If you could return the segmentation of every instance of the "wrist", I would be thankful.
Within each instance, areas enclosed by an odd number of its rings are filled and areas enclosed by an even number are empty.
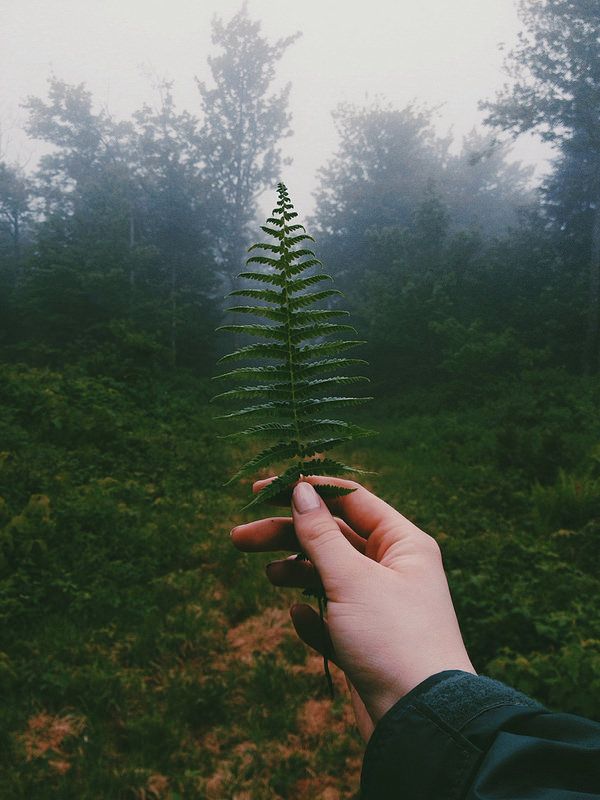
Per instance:
[[[445,659],[439,662],[432,662],[426,667],[421,667],[400,676],[395,676],[395,680],[390,680],[380,683],[375,691],[371,692],[367,690],[362,698],[369,715],[375,724],[402,698],[417,688],[421,684],[433,676],[446,671],[458,671],[478,675],[466,653],[453,659]]]

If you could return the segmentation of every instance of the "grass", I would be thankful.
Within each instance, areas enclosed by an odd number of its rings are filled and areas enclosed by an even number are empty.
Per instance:
[[[355,798],[362,755],[339,673],[337,699],[330,703],[319,657],[309,653],[294,637],[287,610],[297,591],[273,589],[263,576],[270,554],[250,556],[237,553],[229,542],[228,529],[251,516],[239,511],[245,500],[239,487],[221,487],[242,454],[217,435],[206,382],[183,373],[166,376],[138,375],[126,380],[70,368],[61,371],[6,365],[0,367],[0,687],[6,700],[0,712],[0,795],[20,800],[120,798],[238,798]],[[593,716],[600,714],[600,631],[593,606],[599,590],[597,564],[600,425],[596,413],[597,384],[558,373],[532,373],[520,382],[470,401],[413,394],[384,396],[357,420],[380,431],[379,437],[350,444],[340,455],[378,474],[369,477],[370,487],[439,539],[466,641],[479,670],[519,686],[552,706]]]

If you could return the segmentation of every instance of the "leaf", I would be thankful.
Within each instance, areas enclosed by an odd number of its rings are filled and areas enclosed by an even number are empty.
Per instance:
[[[284,327],[275,327],[264,325],[259,325],[242,324],[238,325],[224,325],[217,328],[217,331],[226,331],[234,333],[252,335],[282,341],[287,341],[288,335]]]
[[[290,337],[293,343],[298,344],[311,339],[319,337],[323,335],[345,331],[351,331],[356,333],[356,329],[349,325],[333,323],[321,323],[313,325],[305,326],[290,330]],[[228,325],[223,327],[227,329]]]
[[[257,343],[242,347],[235,351],[220,358],[217,363],[222,363],[227,361],[248,358],[280,358],[285,359],[288,353],[287,345],[281,345],[261,343]]]
[[[245,506],[244,510],[271,500],[277,500],[284,504],[291,504],[292,487],[292,483],[296,483],[300,475],[296,479],[287,483],[282,480],[273,481],[257,494],[252,501]],[[356,491],[357,489],[337,486],[330,484],[312,484],[316,492],[325,500],[348,495]]]
[[[294,371],[299,377],[304,378],[308,375],[318,374],[352,366],[365,365],[369,363],[363,359],[351,358],[330,358],[308,364],[299,365]]]
[[[294,298],[289,301],[289,305],[290,309],[295,310],[335,295],[339,295],[343,294],[338,290],[330,289],[318,292],[307,294]]]
[[[293,313],[290,320],[293,325],[294,326],[308,322],[314,322],[325,321],[329,319],[337,318],[343,316],[349,316],[349,312],[344,310],[316,309],[294,313]]]
[[[312,250],[308,249],[301,249],[288,253],[287,256],[288,260],[291,261],[301,258],[305,256],[315,256],[315,254]],[[304,265],[296,265],[296,267],[301,266],[307,266],[306,262]]]
[[[375,474],[371,471],[365,470],[344,464],[340,462],[327,458],[315,459],[303,462],[303,475],[326,475],[337,476],[350,473],[365,474]]]
[[[297,244],[303,241],[308,240],[313,242],[315,241],[313,237],[305,233],[301,235],[295,236],[288,239],[288,245],[293,247]],[[301,252],[303,251],[298,251]]]
[[[290,264],[286,269],[286,273],[293,276],[294,275],[299,274],[304,271],[310,268],[312,262],[308,261],[307,262],[303,262],[296,264]]]
[[[274,236],[272,237],[280,238],[284,236],[284,231],[282,230],[278,230],[265,226],[261,226],[261,230],[269,235]]]
[[[282,261],[265,256],[254,256],[247,259],[245,263],[248,264],[256,263],[270,266],[279,267]]]
[[[249,297],[276,303],[282,303],[284,299],[284,293],[265,289],[243,289],[241,290],[236,290],[229,293],[228,297],[238,296]]]
[[[329,419],[313,419],[309,420],[300,420],[300,433],[303,438],[313,435],[317,435],[322,434],[327,431],[339,432],[350,435],[354,438],[356,438],[374,434],[374,432],[360,427],[356,425],[339,420]]]
[[[226,486],[263,465],[268,463],[286,458],[292,458],[299,455],[299,447],[297,442],[280,442],[264,450],[244,464],[235,475],[224,484]]]
[[[304,457],[313,455],[332,449],[341,444],[349,441],[353,438],[351,434],[347,436],[310,441],[302,444],[301,450]]]
[[[246,386],[233,389],[217,395],[212,398],[211,402],[218,400],[246,400],[259,397],[276,398],[287,400],[291,399],[291,392],[289,388],[275,385],[263,385],[261,386]]]
[[[279,254],[281,251],[280,245],[275,245],[268,243],[257,243],[248,248],[248,253],[256,249],[261,249]]]
[[[269,422],[249,427],[244,430],[231,433],[219,438],[237,438],[259,434],[274,435],[280,436],[285,433],[292,436],[295,431],[296,427],[293,423],[286,424],[286,423]]]
[[[321,454],[370,431],[348,422],[328,417],[329,409],[357,406],[372,398],[319,395],[336,387],[368,381],[364,376],[338,374],[341,369],[365,364],[364,359],[340,357],[343,351],[365,342],[357,339],[327,340],[330,336],[356,330],[350,325],[332,321],[349,314],[343,309],[315,307],[317,303],[341,294],[337,289],[306,291],[324,281],[332,281],[331,276],[316,270],[323,265],[304,244],[313,240],[301,224],[289,222],[297,217],[285,186],[280,183],[277,188],[278,203],[261,231],[277,240],[277,244],[259,242],[250,246],[247,264],[258,264],[261,271],[244,270],[239,277],[274,287],[241,289],[230,293],[229,297],[244,297],[257,302],[233,305],[226,310],[232,313],[264,318],[271,324],[224,324],[218,330],[264,338],[271,341],[246,345],[221,358],[219,363],[247,359],[269,359],[274,363],[255,366],[251,363],[222,373],[215,378],[243,383],[215,396],[212,400],[241,402],[243,407],[223,415],[219,419],[258,417],[258,422],[226,437],[244,438],[260,436],[278,440],[243,464],[229,483],[275,460],[293,460],[282,473],[253,498],[246,508],[270,498],[289,498],[291,487],[303,475],[342,475],[359,470]],[[335,497],[353,491],[329,484],[316,489],[324,496]],[[325,340],[311,345],[304,344],[315,339]]]
[[[291,414],[290,404],[286,401],[271,401],[271,402],[255,406],[248,407],[241,409],[216,417],[215,419],[224,419],[242,416],[247,416],[262,413],[266,415],[286,416]]]
[[[300,362],[310,358],[316,355],[320,355],[330,353],[337,353],[355,346],[365,344],[365,340],[338,340],[338,341],[319,343],[310,347],[302,347],[296,350],[294,354],[294,362]]]
[[[307,382],[299,387],[296,392],[296,396],[303,397],[317,389],[327,388],[334,385],[342,385],[355,384],[361,382],[369,382],[369,379],[363,376],[336,376],[328,378],[311,380]]]
[[[360,405],[373,399],[372,397],[363,397],[359,398],[353,397],[326,397],[317,399],[304,400],[297,402],[297,414],[300,416],[305,416],[324,408],[339,407],[348,407]]]
[[[260,380],[266,377],[280,377],[285,380],[289,380],[289,370],[284,367],[269,365],[263,365],[261,366],[250,366],[238,368],[219,375],[213,376],[213,380],[220,380],[240,378],[256,378]]]
[[[281,275],[263,273],[251,272],[246,271],[246,272],[239,273],[237,277],[249,279],[272,284],[278,286],[284,286],[285,282],[285,278]]]
[[[235,306],[225,309],[226,312],[240,313],[245,314],[255,314],[259,316],[281,322],[285,322],[288,314],[280,309],[276,309],[269,307],[265,307],[259,306],[255,307],[251,306]]]
[[[324,499],[332,499],[337,497],[346,496],[356,491],[355,488],[342,487],[328,484],[312,484],[318,494]]]
[[[316,283],[328,280],[333,280],[330,276],[323,273],[320,273],[307,278],[297,279],[293,281],[289,281],[287,285],[288,294],[300,291]]]
[[[286,471],[269,483],[259,491],[251,501],[245,506],[243,510],[277,497],[282,494],[289,493],[289,487],[293,484],[298,481],[302,473],[302,463],[300,462],[290,466]]]

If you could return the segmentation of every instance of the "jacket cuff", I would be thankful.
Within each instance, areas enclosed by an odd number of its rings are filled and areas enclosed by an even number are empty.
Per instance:
[[[401,699],[379,721],[366,748],[361,779],[361,800],[385,800],[405,796],[412,799],[438,797],[458,797],[475,769],[482,755],[481,751],[461,733],[461,729],[482,712],[500,706],[516,706],[539,710],[545,710],[540,704],[512,688],[492,679],[456,670],[448,670],[429,677]]]

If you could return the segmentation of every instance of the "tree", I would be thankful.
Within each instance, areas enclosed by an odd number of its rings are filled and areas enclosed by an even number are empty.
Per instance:
[[[215,280],[215,264],[208,242],[209,216],[206,198],[208,190],[203,172],[199,164],[197,119],[187,112],[177,113],[170,83],[164,81],[158,85],[159,103],[156,109],[146,105],[134,115],[136,126],[133,151],[136,160],[134,168],[139,190],[139,237],[141,243],[154,249],[158,257],[157,269],[150,279],[166,302],[162,304],[167,313],[161,317],[167,320],[167,336],[172,362],[176,362],[180,349],[181,330],[192,327],[194,337],[204,340],[217,321],[214,300]]]
[[[13,283],[19,283],[23,242],[27,234],[27,226],[31,216],[32,189],[30,180],[20,169],[10,166],[4,162],[0,162],[0,253],[12,261]]]
[[[72,86],[52,76],[49,81],[48,99],[30,97],[25,105],[29,113],[26,127],[29,134],[51,145],[53,150],[42,157],[34,180],[42,217],[28,288],[29,308],[42,333],[58,342],[69,341],[95,326],[105,326],[109,320],[127,316],[131,305],[133,259],[131,234],[133,214],[129,143],[132,129],[130,124],[114,122],[105,110],[94,111],[91,95],[83,84]]]
[[[350,294],[368,259],[371,247],[369,231],[396,227],[401,228],[412,224],[415,210],[433,186],[437,190],[444,174],[449,140],[438,138],[433,127],[431,111],[410,105],[401,110],[378,101],[364,108],[349,104],[340,104],[333,114],[340,141],[336,155],[319,171],[320,185],[316,193],[315,227],[320,231],[320,253]]]
[[[287,49],[301,34],[296,34],[270,43],[261,33],[261,23],[250,20],[245,3],[239,12],[227,23],[216,17],[213,22],[212,41],[222,52],[208,59],[215,86],[210,89],[198,80],[203,118],[200,147],[206,181],[209,192],[208,200],[213,209],[213,234],[217,242],[217,250],[225,271],[224,277],[231,283],[242,262],[243,253],[248,239],[248,225],[256,217],[258,196],[280,178],[282,159],[279,143],[282,137],[289,136],[291,116],[287,109],[291,84],[277,92],[269,93],[278,63]]]
[[[524,167],[518,162],[509,162],[510,146],[509,142],[499,142],[493,134],[482,135],[474,129],[463,139],[461,153],[450,159],[444,186],[444,197],[451,211],[452,223],[455,228],[477,229],[487,236],[503,235],[509,227],[517,225],[519,221],[519,214],[533,205],[534,192],[530,189],[533,167]]]
[[[517,135],[529,131],[537,132],[544,140],[553,143],[562,155],[558,164],[570,174],[568,193],[573,197],[573,181],[579,175],[588,229],[588,270],[589,276],[587,334],[584,360],[589,371],[597,371],[600,367],[600,19],[596,0],[521,0],[518,10],[525,29],[519,35],[517,46],[507,55],[506,68],[512,80],[492,101],[482,103],[481,107],[488,112],[486,124]],[[559,205],[566,199],[555,193],[553,201]]]

